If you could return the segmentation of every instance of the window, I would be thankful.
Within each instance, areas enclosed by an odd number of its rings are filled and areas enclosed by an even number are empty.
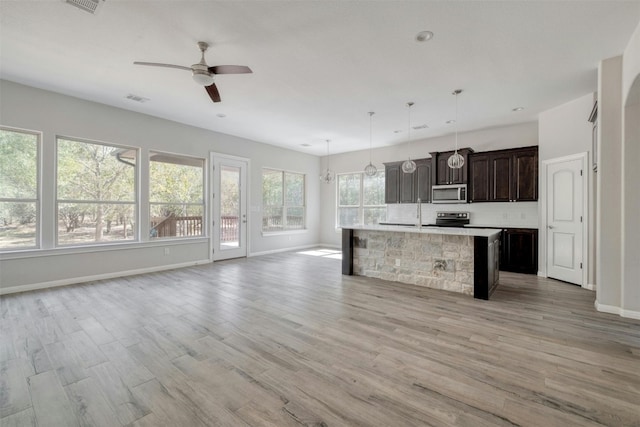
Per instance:
[[[262,181],[263,193],[263,219],[262,230],[265,232],[305,229],[305,175],[303,174],[267,169],[263,169]]]
[[[39,134],[35,133],[4,128],[0,128],[0,250],[34,248],[39,245],[38,232],[39,225],[38,178],[39,151],[40,139]]]
[[[137,239],[136,224],[136,175],[137,153],[136,149],[62,138],[57,138],[57,243],[61,245],[131,241]]]
[[[338,193],[337,226],[340,227],[354,225],[369,225],[376,224],[386,219],[386,206],[384,201],[385,179],[384,171],[379,171],[377,174],[371,177],[361,173],[339,174],[337,179]]]
[[[156,152],[150,152],[149,186],[150,190],[150,238],[179,238],[204,236],[204,214],[205,210],[204,195],[204,159],[173,155]]]

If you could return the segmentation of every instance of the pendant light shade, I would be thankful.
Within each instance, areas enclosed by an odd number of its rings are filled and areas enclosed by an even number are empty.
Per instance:
[[[364,168],[365,175],[370,176],[375,176],[377,173],[377,169],[372,163],[372,116],[376,113],[372,112],[369,112],[370,122],[370,143],[369,154],[370,160],[368,165]]]
[[[459,169],[463,167],[464,163],[464,157],[458,153],[458,96],[463,90],[458,89],[451,92],[455,97],[456,101],[455,106],[455,123],[456,127],[455,132],[455,149],[454,153],[448,159],[447,163],[450,168],[455,169]]]
[[[327,148],[327,167],[325,171],[320,175],[320,180],[325,183],[327,184],[331,184],[335,179],[335,174],[330,170],[329,163],[330,159],[329,154],[329,146],[330,140],[326,140]]]
[[[407,102],[408,112],[408,143],[409,159],[403,162],[401,167],[403,172],[409,174],[415,172],[416,168],[416,163],[412,160],[410,156],[411,146],[410,134],[411,126],[411,107],[415,104],[412,102]]]

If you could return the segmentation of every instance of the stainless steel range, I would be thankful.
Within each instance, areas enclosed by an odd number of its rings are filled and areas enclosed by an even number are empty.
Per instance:
[[[430,224],[430,226],[451,227],[463,227],[470,223],[470,212],[436,212],[436,224]]]

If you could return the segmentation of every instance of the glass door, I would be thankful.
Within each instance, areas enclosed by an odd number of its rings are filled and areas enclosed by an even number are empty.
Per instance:
[[[220,260],[247,256],[247,227],[248,223],[247,212],[247,173],[248,165],[247,161],[233,157],[218,156],[214,154],[212,163],[213,167],[213,193],[212,197],[213,215],[213,260]]]

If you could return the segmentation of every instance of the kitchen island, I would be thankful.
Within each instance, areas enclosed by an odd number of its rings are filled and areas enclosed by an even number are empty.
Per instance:
[[[492,229],[377,225],[375,226],[351,226],[342,230],[342,274],[347,275],[358,275],[405,283],[466,294],[479,299],[488,299],[498,283],[500,230]]]

